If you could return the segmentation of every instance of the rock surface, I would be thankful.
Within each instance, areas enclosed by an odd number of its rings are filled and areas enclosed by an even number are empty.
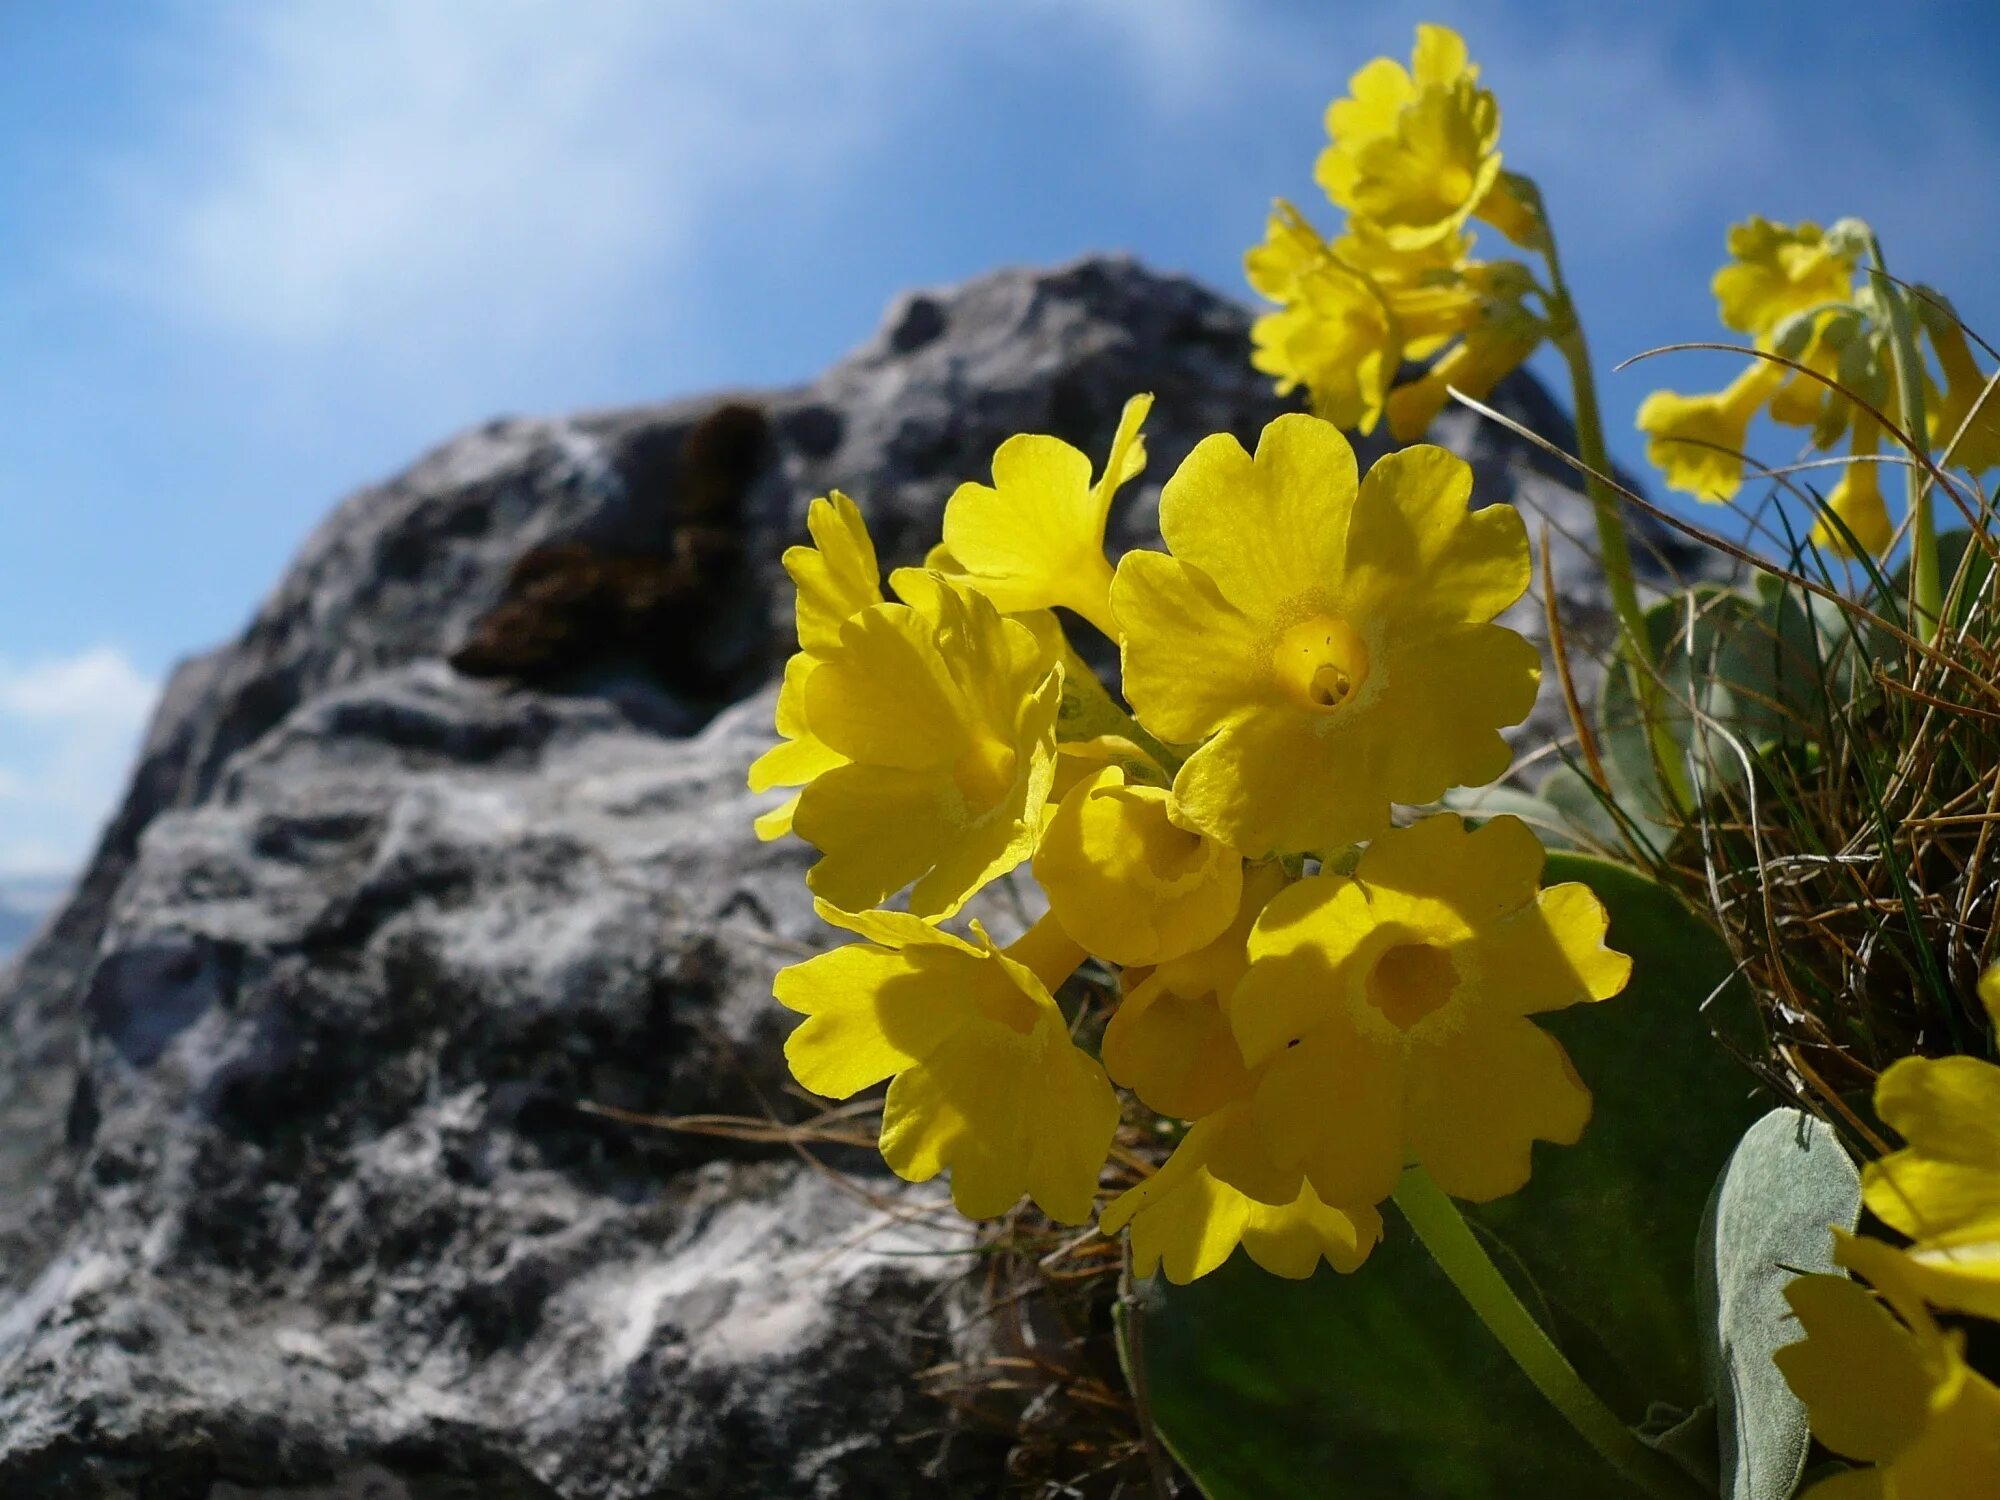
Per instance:
[[[1120,546],[1152,539],[1159,483],[1200,436],[1227,430],[1249,442],[1280,405],[1245,363],[1247,315],[1198,286],[1117,259],[1010,273],[899,301],[876,338],[808,387],[752,395],[772,421],[768,459],[741,498],[750,567],[676,647],[733,706],[651,664],[595,659],[530,692],[463,677],[446,665],[529,548],[565,543],[641,557],[671,546],[684,440],[715,399],[550,420],[501,420],[453,441],[334,511],[239,639],[174,674],[124,802],[73,898],[0,980],[0,1494],[158,1500],[526,1500],[999,1493],[1004,1451],[915,1388],[912,1373],[937,1359],[975,1357],[986,1335],[960,1271],[967,1236],[930,1192],[865,1178],[865,1197],[781,1149],[620,1124],[578,1108],[585,1101],[653,1115],[759,1113],[784,1089],[771,973],[824,940],[804,897],[802,850],[753,840],[742,772],[767,739],[770,671],[790,628],[776,561],[813,495],[838,485],[863,505],[888,562],[921,555],[946,497],[1012,431],[1050,431],[1101,453],[1129,393],[1156,391],[1151,467],[1113,516]],[[1589,510],[1553,464],[1506,435],[1453,412],[1435,434],[1475,463],[1476,494],[1549,517],[1560,600],[1579,641],[1602,641],[1609,614],[1588,554]],[[1569,433],[1549,399],[1523,375],[1495,402],[1560,444]],[[1692,561],[1666,538],[1634,526],[1661,579]],[[1529,734],[1560,721],[1545,703]],[[1539,603],[1517,619],[1539,637]]]

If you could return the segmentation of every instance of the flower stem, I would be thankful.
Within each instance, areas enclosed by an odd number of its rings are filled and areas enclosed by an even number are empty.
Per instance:
[[[1536,195],[1542,226],[1542,249],[1551,281],[1547,297],[1551,341],[1565,360],[1571,379],[1578,456],[1586,467],[1586,491],[1594,512],[1600,560],[1622,637],[1628,673],[1666,789],[1673,804],[1684,811],[1693,807],[1693,791],[1680,751],[1668,729],[1663,709],[1661,683],[1645,618],[1638,596],[1631,552],[1618,499],[1607,480],[1611,468],[1590,355],[1583,328],[1564,277],[1553,231]]]
[[[1891,355],[1901,407],[1900,416],[1910,443],[1920,445],[1928,443],[1922,385],[1923,371],[1908,300],[1888,275],[1879,241],[1871,232],[1868,241],[1876,290],[1887,307],[1891,329]],[[1942,597],[1936,529],[1930,499],[1929,480],[1918,454],[1905,469],[1912,536],[1912,578],[1916,619],[1912,622],[1918,633],[1928,636],[1942,621]]]
[[[1595,1451],[1642,1493],[1657,1500],[1694,1500],[1703,1494],[1698,1484],[1667,1456],[1647,1446],[1591,1391],[1501,1275],[1454,1203],[1420,1166],[1405,1171],[1393,1199],[1438,1266],[1527,1377]]]

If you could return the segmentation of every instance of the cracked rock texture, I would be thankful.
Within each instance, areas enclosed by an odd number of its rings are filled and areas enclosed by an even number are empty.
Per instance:
[[[789,600],[776,564],[813,495],[838,486],[857,498],[892,564],[921,556],[947,495],[1015,431],[1050,431],[1101,454],[1127,395],[1154,390],[1150,468],[1113,513],[1116,546],[1153,541],[1158,485],[1197,439],[1224,430],[1249,442],[1282,405],[1247,365],[1247,313],[1195,284],[1113,258],[1007,273],[900,300],[874,339],[808,386],[732,396],[768,413],[770,451],[739,500],[744,566],[719,576],[686,639],[646,663],[586,654],[532,691],[459,675],[446,664],[529,548],[565,543],[632,558],[672,549],[683,439],[719,399],[486,425],[334,510],[239,638],[173,675],[120,808],[74,894],[0,981],[0,1495],[166,1500],[615,1500],[999,1494],[1004,1447],[916,1388],[916,1370],[984,1347],[956,1227],[933,1192],[868,1178],[866,1199],[779,1148],[620,1123],[579,1104],[661,1115],[758,1113],[781,1093],[784,1015],[768,997],[773,971],[829,940],[805,900],[802,848],[756,843],[742,773],[768,739],[772,673],[787,646]],[[1477,494],[1549,518],[1559,599],[1577,641],[1603,642],[1610,626],[1584,504],[1556,463],[1457,411],[1433,435],[1473,461]],[[1568,425],[1540,388],[1520,375],[1495,404],[1564,446]],[[1684,550],[1635,521],[1637,552],[1658,582],[1692,565]],[[1551,687],[1527,737],[1561,721]],[[1541,604],[1526,601],[1514,620],[1539,638]]]

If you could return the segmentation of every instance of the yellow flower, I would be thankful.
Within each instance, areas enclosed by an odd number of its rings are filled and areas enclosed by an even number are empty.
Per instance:
[[[1288,394],[1303,383],[1311,392],[1316,412],[1338,426],[1368,432],[1376,426],[1404,353],[1395,322],[1381,292],[1371,278],[1337,258],[1309,227],[1281,205],[1270,221],[1266,243],[1246,256],[1246,270],[1255,289],[1284,306],[1257,319],[1252,326],[1252,367],[1276,377],[1279,394]]]
[[[1175,818],[1255,859],[1274,850],[1320,850],[1359,841],[1387,826],[1391,802],[1431,802],[1452,785],[1484,783],[1505,771],[1510,753],[1498,729],[1521,721],[1532,706],[1539,675],[1538,654],[1518,634],[1488,622],[1521,595],[1530,579],[1526,534],[1517,513],[1502,504],[1469,514],[1470,469],[1440,447],[1411,447],[1378,460],[1357,490],[1353,452],[1335,426],[1293,413],[1266,427],[1254,458],[1226,433],[1200,443],[1162,490],[1161,527],[1172,554],[1129,552],[1115,574],[1113,602],[1123,636],[1124,689],[1142,725],[1169,744],[1200,743],[1174,779]]]
[[[1905,1139],[1905,1147],[1864,1168],[1864,1200],[1872,1213],[1914,1242],[1909,1253],[1910,1279],[1933,1305],[2000,1319],[2000,1066],[1962,1056],[1937,1059],[1905,1058],[1884,1071],[1875,1090],[1878,1116]],[[1981,987],[1990,1013],[2000,1018],[2000,1006],[1990,984]]]
[[[1293,1279],[1309,1278],[1322,1259],[1344,1274],[1358,1269],[1382,1235],[1382,1220],[1372,1204],[1337,1210],[1324,1204],[1309,1186],[1302,1186],[1295,1200],[1278,1207],[1261,1203],[1225,1183],[1207,1169],[1211,1154],[1220,1150],[1232,1155],[1258,1150],[1246,1103],[1237,1102],[1195,1123],[1161,1170],[1121,1195],[1100,1215],[1100,1231],[1112,1235],[1130,1225],[1133,1272],[1143,1278],[1162,1268],[1170,1281],[1184,1285],[1223,1265],[1239,1244],[1256,1264],[1274,1274]]]
[[[1406,359],[1424,359],[1479,321],[1493,299],[1516,300],[1526,286],[1519,263],[1484,264],[1470,260],[1471,240],[1464,234],[1454,234],[1420,249],[1400,251],[1366,235],[1346,234],[1329,251],[1339,261],[1364,275],[1375,287],[1389,311]]]
[[[1300,1177],[1328,1204],[1376,1203],[1389,1195],[1408,1161],[1420,1163],[1447,1193],[1479,1202],[1505,1196],[1529,1180],[1532,1142],[1575,1143],[1590,1116],[1591,1098],[1560,1044],[1528,1017],[1620,993],[1629,978],[1630,959],[1605,947],[1606,912],[1588,887],[1573,883],[1538,889],[1544,851],[1525,823],[1501,816],[1470,833],[1449,813],[1379,836],[1365,851],[1353,877],[1319,874],[1281,891],[1264,909],[1249,940],[1250,967],[1226,1005],[1244,1063],[1259,1077],[1252,1099],[1256,1128],[1277,1175],[1252,1182],[1226,1162],[1217,1173],[1264,1202],[1281,1202]]]
[[[1116,638],[1107,598],[1113,569],[1103,553],[1106,518],[1116,490],[1143,469],[1146,451],[1139,432],[1154,398],[1141,394],[1126,403],[1104,471],[1093,484],[1088,456],[1051,435],[1025,434],[1007,439],[993,455],[993,486],[970,482],[960,485],[947,503],[942,524],[943,546],[957,576],[987,596],[1005,614],[1064,606]]]
[[[1830,236],[1815,223],[1777,224],[1755,216],[1729,230],[1728,247],[1732,260],[1715,274],[1712,285],[1724,325],[1758,337],[1769,333],[1789,316],[1826,304],[1847,301],[1851,293],[1856,255],[1846,238]]]
[[[821,657],[838,644],[841,625],[851,616],[882,600],[878,559],[857,505],[838,490],[810,502],[806,523],[815,545],[790,547],[781,558],[796,587],[796,625],[800,651],[788,660],[776,706],[776,727],[783,740],[751,765],[747,779],[752,792],[805,784],[845,759],[810,733],[803,703],[804,678]],[[768,841],[791,831],[797,797],[756,819],[757,836]]]
[[[844,762],[818,774],[800,796],[793,827],[823,855],[806,877],[816,894],[849,911],[875,906],[913,881],[909,908],[920,915],[949,915],[977,888],[1021,863],[1031,854],[1054,775],[1055,729],[1063,676],[1052,639],[998,613],[989,599],[945,577],[931,575],[920,607],[898,603],[874,604],[843,623],[837,642],[805,673],[801,698],[812,733]]]
[[[1457,232],[1500,181],[1499,111],[1491,92],[1480,88],[1462,37],[1444,26],[1421,25],[1409,70],[1388,57],[1375,59],[1351,78],[1349,95],[1330,104],[1325,121],[1330,139],[1316,166],[1316,178],[1333,202],[1349,211],[1354,221],[1398,249],[1420,248]],[[1517,223],[1517,214],[1502,214],[1503,223]]]
[[[1662,471],[1668,486],[1705,502],[1720,503],[1732,498],[1741,485],[1749,422],[1782,381],[1784,368],[1759,359],[1721,392],[1691,396],[1660,390],[1649,395],[1639,409],[1637,426],[1648,438],[1648,460]]]
[[[1452,387],[1478,400],[1488,396],[1501,379],[1525,361],[1541,342],[1542,327],[1517,307],[1503,307],[1471,326],[1464,339],[1440,356],[1422,376],[1395,389],[1387,403],[1390,433],[1399,442],[1407,443],[1421,437],[1447,401]]]
[[[1862,549],[1877,558],[1887,552],[1895,535],[1881,487],[1881,466],[1873,459],[1879,445],[1879,423],[1866,412],[1858,412],[1854,420],[1853,459],[1844,468],[1842,476],[1826,498],[1827,507],[1842,522]],[[1847,536],[1822,516],[1815,524],[1810,540],[1841,554],[1852,554]]]
[[[880,1146],[888,1166],[909,1181],[925,1181],[949,1169],[954,1203],[970,1218],[987,1218],[1008,1211],[1024,1194],[1058,1223],[1086,1222],[1118,1117],[1118,1102],[1099,1064],[1076,1046],[1048,988],[1032,969],[994,947],[976,923],[969,943],[912,916],[890,912],[847,913],[817,902],[821,918],[865,938],[783,970],[773,985],[777,1000],[807,1017],[786,1042],[786,1056],[799,1083],[815,1093],[840,1100],[888,1079]]]
[[[1926,327],[1947,383],[1942,399],[1935,409],[1932,438],[1941,446],[1951,442],[1970,415],[1973,422],[1952,452],[1950,463],[1977,474],[2000,465],[2000,390],[1996,390],[1972,416],[1989,380],[1976,366],[1966,335],[1947,310],[1924,307]]]
[[[1872,1281],[1876,1291],[1839,1275],[1806,1275],[1792,1281],[1785,1292],[1806,1339],[1778,1350],[1775,1359],[1781,1373],[1806,1407],[1812,1433],[1825,1447],[1846,1458],[1876,1467],[1846,1472],[1814,1484],[1803,1500],[1989,1500],[2000,1493],[2000,1389],[1966,1365],[1963,1335],[1940,1330],[1907,1280],[1906,1264],[1895,1249],[1836,1232],[1836,1259]]]
[[[1093,954],[1120,965],[1153,965],[1205,946],[1227,927],[1237,910],[1242,884],[1242,858],[1219,841],[1177,826],[1171,819],[1167,788],[1128,782],[1124,769],[1111,764],[1070,789],[1044,830],[1032,867],[1056,918],[1074,939]]]
[[[1206,945],[1150,969],[1128,968],[1122,977],[1129,987],[1105,1029],[1099,1053],[1110,1076],[1159,1114],[1188,1120],[1203,1117],[1247,1091],[1249,1075],[1243,1066],[1223,1006],[1248,966],[1247,939],[1259,912],[1288,879],[1275,863],[1256,866],[1243,873],[1239,901],[1227,927]]]

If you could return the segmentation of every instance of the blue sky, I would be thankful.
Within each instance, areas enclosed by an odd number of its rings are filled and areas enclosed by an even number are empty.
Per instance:
[[[1880,230],[1895,269],[1947,289],[1976,328],[2000,332],[1993,163],[2000,158],[2000,20],[1990,5],[1829,0],[1800,4],[1304,3],[1210,0],[158,0],[151,4],[6,5],[0,16],[0,874],[75,862],[114,791],[156,685],[174,659],[233,633],[331,502],[457,429],[498,413],[551,411],[807,377],[868,334],[896,289],[1095,250],[1125,250],[1231,290],[1273,194],[1309,201],[1323,106],[1371,54],[1405,51],[1418,18],[1460,25],[1502,101],[1505,157],[1543,182],[1600,359],[1716,332],[1707,284],[1732,218],[1865,216]],[[1640,455],[1622,429],[1652,384],[1698,388],[1717,372],[1685,356],[1679,365],[1607,378],[1606,401],[1628,464]]]

